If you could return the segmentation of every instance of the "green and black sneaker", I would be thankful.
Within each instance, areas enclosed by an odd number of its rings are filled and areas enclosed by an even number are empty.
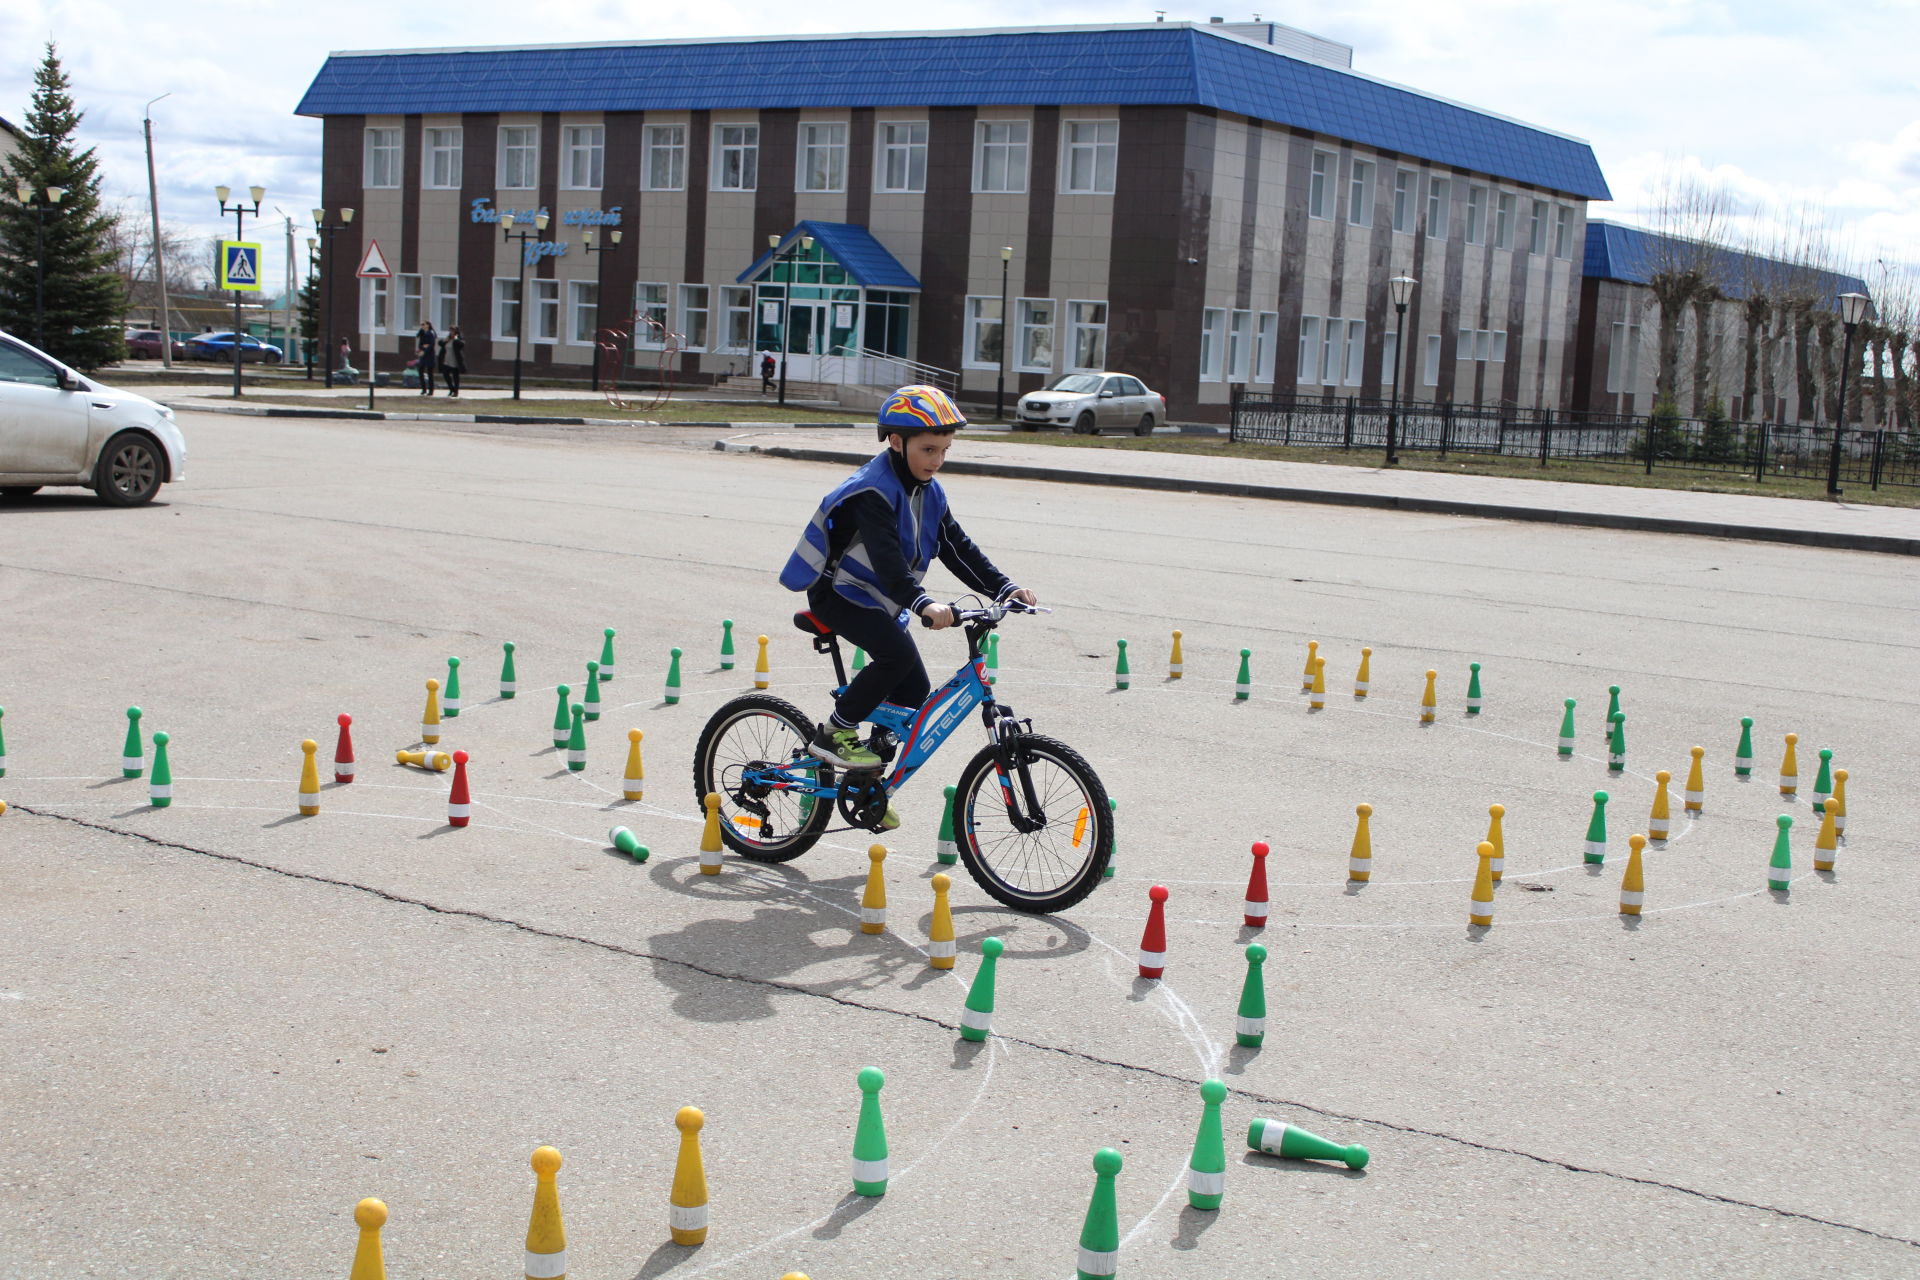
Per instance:
[[[808,749],[824,761],[838,765],[850,770],[877,770],[882,764],[880,757],[862,744],[857,729],[840,729],[829,722],[819,724]]]

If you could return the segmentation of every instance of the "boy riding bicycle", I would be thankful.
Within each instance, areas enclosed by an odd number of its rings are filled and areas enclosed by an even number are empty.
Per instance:
[[[930,694],[929,680],[908,624],[912,614],[935,630],[955,623],[952,607],[936,602],[920,585],[934,557],[973,590],[998,602],[1013,599],[1033,607],[1038,601],[1033,591],[1017,587],[967,536],[950,512],[945,492],[935,478],[965,417],[945,392],[927,385],[901,387],[884,401],[877,415],[877,433],[887,447],[828,494],[822,501],[779,577],[784,587],[807,593],[810,609],[820,621],[866,651],[869,661],[839,695],[829,719],[818,725],[808,748],[823,760],[853,770],[878,769],[883,761],[860,741],[859,726],[882,701],[917,708]],[[884,826],[890,830],[900,824],[889,806]]]

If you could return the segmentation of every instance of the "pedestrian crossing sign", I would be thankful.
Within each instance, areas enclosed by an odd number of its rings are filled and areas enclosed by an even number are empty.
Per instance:
[[[218,288],[225,290],[246,291],[260,291],[260,244],[254,243],[222,240],[220,244]]]

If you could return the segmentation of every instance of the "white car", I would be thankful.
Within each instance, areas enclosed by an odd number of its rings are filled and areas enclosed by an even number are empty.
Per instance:
[[[1022,394],[1017,405],[1016,423],[1023,426],[1066,425],[1076,434],[1095,434],[1109,427],[1144,436],[1166,421],[1167,412],[1164,397],[1145,386],[1138,378],[1111,372],[1090,372],[1059,376],[1046,389]]]
[[[0,331],[0,500],[17,502],[47,485],[91,487],[101,501],[120,507],[148,503],[165,483],[184,479],[186,448],[172,410],[144,397],[97,383],[12,335]]]

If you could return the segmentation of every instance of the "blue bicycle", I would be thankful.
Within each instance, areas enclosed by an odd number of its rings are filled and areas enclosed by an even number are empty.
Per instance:
[[[889,801],[977,707],[989,741],[961,770],[954,799],[954,836],[967,870],[987,893],[1009,907],[1028,912],[1057,912],[1080,902],[1097,885],[1112,854],[1113,818],[1104,787],[1091,766],[1071,746],[1032,732],[1032,725],[996,699],[984,672],[984,640],[1009,613],[1033,611],[1012,602],[954,610],[968,645],[968,661],[918,709],[883,702],[873,714],[870,748],[882,760],[878,769],[848,770],[822,760],[810,750],[813,722],[788,700],[765,693],[750,693],[729,701],[714,713],[698,738],[693,769],[696,796],[721,796],[721,835],[727,846],[746,859],[784,863],[804,853],[831,830],[880,831]],[[832,656],[838,692],[848,683],[837,636],[810,611],[794,614],[795,626],[812,637],[816,651]],[[836,811],[846,826],[829,828]]]

